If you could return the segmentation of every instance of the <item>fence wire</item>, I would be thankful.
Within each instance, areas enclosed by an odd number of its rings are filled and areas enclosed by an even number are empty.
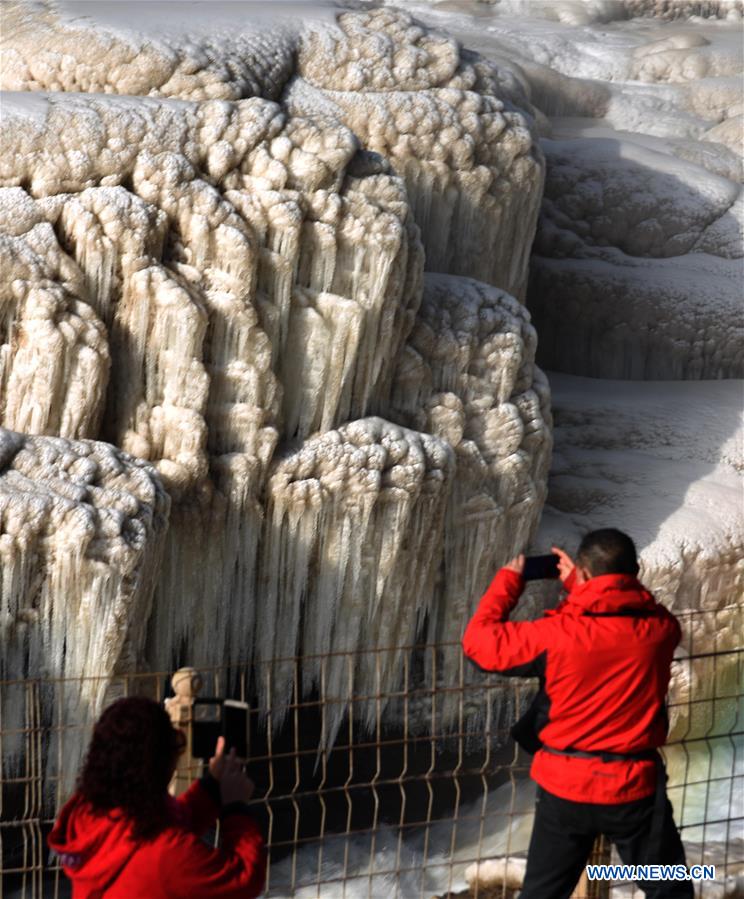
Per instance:
[[[277,659],[227,667],[199,667],[204,683],[199,696],[239,699],[249,704],[249,774],[257,786],[251,806],[268,840],[269,862],[266,890],[267,897],[356,897],[513,896],[508,880],[466,892],[466,870],[476,863],[508,859],[523,866],[531,828],[534,793],[528,774],[530,760],[509,738],[509,728],[531,700],[536,682],[480,673],[463,658],[459,644],[446,643],[329,654],[312,659],[313,681],[305,687],[308,658]],[[675,660],[670,705],[671,733],[664,754],[669,774],[669,793],[686,847],[688,864],[716,864],[716,882],[696,887],[701,896],[741,895],[736,882],[744,884],[744,736],[741,609],[730,607],[721,611],[681,613],[686,636]],[[99,706],[119,696],[136,694],[161,699],[169,695],[171,673],[125,673],[111,680],[41,678],[0,681],[0,850],[1,896],[26,899],[70,896],[68,884],[45,844],[55,813],[70,793]],[[359,664],[375,672],[376,690],[354,691]],[[291,670],[291,692],[275,702],[271,682]],[[613,885],[612,899],[643,895],[631,884]],[[401,670],[394,690],[380,688],[392,663]],[[726,626],[717,629],[714,617],[721,612]],[[346,667],[347,677],[338,679],[339,663]],[[333,688],[328,682],[329,665],[333,667]]]

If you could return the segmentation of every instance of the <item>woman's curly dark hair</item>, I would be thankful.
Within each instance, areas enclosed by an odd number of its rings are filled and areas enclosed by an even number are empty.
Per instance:
[[[78,781],[78,790],[96,812],[105,813],[118,809],[133,820],[132,836],[136,839],[152,839],[169,824],[167,788],[178,756],[183,747],[183,735],[172,726],[169,716],[159,703],[143,697],[128,697],[116,701],[105,710],[96,724],[83,768]]]

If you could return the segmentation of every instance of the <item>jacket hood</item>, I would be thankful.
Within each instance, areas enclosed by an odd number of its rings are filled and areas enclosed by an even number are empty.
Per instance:
[[[646,609],[650,611],[657,608],[657,603],[653,596],[636,577],[630,574],[600,574],[583,583],[572,586],[569,595],[553,609],[547,609],[545,616],[564,614],[581,615],[585,612],[617,612],[623,609]]]
[[[579,615],[585,611],[606,612],[616,612],[623,609],[653,610],[657,605],[653,596],[638,580],[635,576],[624,574],[608,574],[594,577],[583,583],[572,588],[563,605],[563,611],[576,611]]]
[[[76,794],[63,808],[48,839],[49,846],[59,855],[62,864],[68,874],[74,876],[76,883],[85,884],[91,888],[103,886],[124,865],[136,845],[131,838],[131,822],[123,815],[115,810],[109,813],[95,813],[88,803]]]

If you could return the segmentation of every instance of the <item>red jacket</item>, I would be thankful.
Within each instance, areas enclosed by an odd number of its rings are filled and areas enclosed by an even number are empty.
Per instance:
[[[670,664],[681,634],[677,620],[634,577],[626,575],[601,575],[573,587],[573,577],[565,585],[571,590],[565,600],[536,621],[508,622],[508,618],[524,588],[522,575],[501,568],[487,590],[465,632],[462,645],[466,655],[484,669],[513,675],[542,677],[549,707],[537,728],[541,742],[550,748],[627,753],[657,748],[666,741],[667,725],[664,703],[670,677]],[[540,750],[535,754],[530,775],[550,793],[572,801],[615,804],[643,798],[655,791],[656,767],[652,760],[612,761],[563,756]],[[585,612],[615,612],[630,609],[654,611],[651,617],[589,617]]]
[[[96,814],[78,793],[64,806],[49,837],[49,845],[61,858],[64,872],[73,882],[73,899],[87,899],[106,886],[120,868],[122,872],[105,892],[106,899],[250,899],[259,895],[263,888],[265,873],[265,857],[262,837],[253,819],[241,811],[226,815],[221,823],[221,849],[211,848],[199,838],[215,823],[219,809],[205,787],[198,780],[181,797],[172,800],[172,824],[152,840],[143,843],[132,853],[131,822],[120,813]]]

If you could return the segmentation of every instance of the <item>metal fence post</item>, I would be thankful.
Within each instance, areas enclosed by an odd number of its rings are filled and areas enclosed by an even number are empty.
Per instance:
[[[202,762],[193,758],[192,752],[193,740],[193,703],[202,686],[202,678],[198,671],[188,666],[176,671],[171,680],[174,696],[165,700],[164,704],[174,726],[184,734],[186,740],[185,749],[178,758],[176,770],[169,786],[170,795],[177,796],[185,792],[193,781],[201,774]]]

